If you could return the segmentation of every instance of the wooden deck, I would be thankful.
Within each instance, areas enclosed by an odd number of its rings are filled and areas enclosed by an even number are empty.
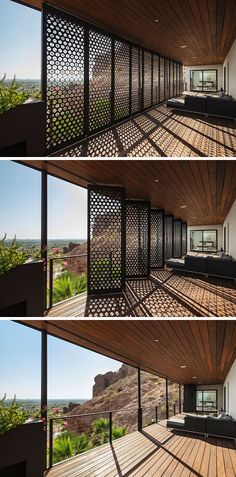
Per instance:
[[[205,477],[236,477],[236,456],[234,440],[211,438],[207,439],[203,436],[172,431],[160,423],[152,425],[144,429],[142,433],[134,432],[113,442],[112,446],[106,444],[96,449],[89,451],[56,466],[47,473],[47,477],[145,477],[172,477],[188,477],[192,476]]]
[[[126,283],[125,294],[118,294],[103,296],[94,296],[88,297],[85,293],[56,305],[47,313],[47,317],[131,317],[139,316],[156,317],[236,317],[236,283],[232,280],[213,277],[206,278],[201,275],[186,274],[175,272],[169,269],[153,271],[149,279],[129,280]]]
[[[55,154],[53,156],[70,157],[220,157],[234,157],[236,154],[236,124],[234,120],[211,117],[206,118],[202,115],[197,115],[184,112],[174,112],[166,108],[165,104],[154,108],[145,113],[101,133],[84,141]]]

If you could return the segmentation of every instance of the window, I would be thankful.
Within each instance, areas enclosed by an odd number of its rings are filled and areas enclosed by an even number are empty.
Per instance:
[[[198,392],[197,390],[196,401],[196,410],[199,411],[217,411],[218,404],[217,395],[217,390],[199,390]]]
[[[213,229],[214,230],[191,230],[190,233],[190,251],[195,252],[204,252],[213,253],[217,252],[218,248],[218,243],[217,230]]]
[[[210,70],[191,70],[190,73],[190,91],[209,92],[217,92],[218,88],[218,81],[217,70],[212,70],[208,69]]]

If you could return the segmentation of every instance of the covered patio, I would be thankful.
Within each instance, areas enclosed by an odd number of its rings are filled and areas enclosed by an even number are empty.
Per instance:
[[[42,331],[42,410],[47,402],[47,337],[51,335],[118,360],[137,368],[137,399],[138,409],[133,409],[137,420],[138,430],[116,440],[112,440],[110,432],[110,442],[55,465],[50,465],[45,474],[51,477],[94,476],[145,476],[195,475],[203,477],[223,476],[230,477],[234,475],[236,470],[235,439],[220,435],[205,435],[201,431],[174,429],[166,423],[185,419],[190,413],[198,420],[196,394],[199,390],[218,389],[217,409],[223,408],[233,412],[233,380],[228,387],[228,376],[235,359],[235,323],[231,321],[141,321],[79,321],[27,320],[21,323]],[[142,402],[142,371],[166,378],[165,409],[165,419],[157,406],[150,415],[156,416],[150,425],[146,426],[143,417],[146,409]],[[168,391],[170,382],[179,382],[179,401],[173,410]],[[112,415],[118,411],[106,407],[105,414],[109,415],[110,429],[112,428]],[[52,427],[50,418],[49,439],[51,452],[53,446]],[[182,401],[181,386],[185,387]],[[71,413],[70,418],[83,416],[75,416]]]
[[[129,161],[105,161],[92,161],[59,160],[37,161],[28,160],[21,163],[42,171],[42,252],[45,259],[47,240],[47,178],[50,174],[88,189],[88,240],[85,253],[77,258],[84,261],[88,278],[87,292],[54,305],[51,297],[44,313],[47,317],[66,316],[70,317],[125,316],[235,316],[236,305],[235,270],[235,260],[230,257],[229,243],[234,251],[235,238],[231,235],[227,238],[226,218],[232,209],[235,198],[235,161]],[[191,250],[191,231],[201,231],[201,229],[212,230],[216,235],[216,241],[213,250],[211,237],[205,242],[200,237],[197,248]],[[50,260],[49,275],[49,296],[52,297],[53,285],[53,260]],[[229,254],[224,261],[221,256],[221,247]],[[205,253],[201,251],[203,242],[210,246]]]
[[[31,155],[83,157],[91,156],[136,157],[154,156],[163,157],[209,157],[231,157],[235,155],[235,81],[233,76],[234,50],[230,53],[234,45],[236,12],[234,2],[228,0],[219,5],[213,0],[199,4],[187,0],[182,4],[175,0],[168,1],[165,6],[160,0],[144,3],[140,0],[133,3],[122,1],[121,8],[116,1],[75,1],[13,0],[39,10],[42,16],[42,102],[36,106],[40,109],[40,153],[35,154],[35,147]],[[189,96],[205,96],[205,106],[202,110],[194,106],[182,111],[169,106],[168,100],[184,99]],[[198,79],[195,89],[188,83],[193,71]],[[208,97],[215,100],[212,110],[207,105]],[[222,93],[226,95],[227,102],[221,100]],[[5,152],[13,145],[6,143]],[[204,68],[205,73],[199,73]],[[230,54],[230,68],[228,58]]]

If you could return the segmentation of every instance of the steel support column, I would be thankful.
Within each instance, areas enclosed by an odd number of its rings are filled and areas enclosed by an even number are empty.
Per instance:
[[[169,407],[168,392],[168,379],[166,379],[166,419],[170,418],[169,417]]]
[[[45,440],[45,469],[47,464],[46,460],[47,450],[47,332],[46,330],[42,330],[41,335],[41,418],[44,420],[45,424],[44,428],[45,432],[44,438]]]
[[[47,171],[43,169],[41,176],[41,258],[44,263],[44,310],[47,306],[47,244],[47,233],[48,223],[47,204],[48,200],[47,198],[48,194],[48,190]]]
[[[141,394],[141,372],[139,367],[138,369],[138,431],[141,432],[142,430],[142,411]]]
[[[181,386],[179,383],[179,413],[183,412],[182,411],[181,395]]]

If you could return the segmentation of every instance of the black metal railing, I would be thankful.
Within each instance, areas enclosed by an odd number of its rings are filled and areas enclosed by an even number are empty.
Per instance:
[[[68,255],[63,256],[59,256],[49,257],[49,305],[48,305],[50,310],[51,309],[53,305],[53,297],[54,277],[54,262],[57,261],[64,261],[74,259],[87,257],[87,253],[84,254]],[[87,272],[87,264],[86,264],[84,272],[81,272],[81,274]]]
[[[137,412],[137,429],[141,432],[143,427],[147,427],[145,425],[143,426],[143,408],[131,408],[126,410],[120,409],[121,410],[101,411],[91,413],[87,413],[54,417],[49,418],[49,468],[53,468],[53,461],[54,439],[54,431],[53,427],[54,425],[54,421],[62,420],[64,421],[73,419],[88,418],[86,417],[104,416],[104,415],[108,416],[109,442],[111,446],[113,439],[113,415],[116,413],[120,413],[125,414],[123,413]],[[158,405],[153,408],[154,412],[155,419],[153,419],[153,424],[156,423],[163,419],[159,419],[161,412],[159,413]],[[173,415],[176,416],[176,403],[173,406]]]

